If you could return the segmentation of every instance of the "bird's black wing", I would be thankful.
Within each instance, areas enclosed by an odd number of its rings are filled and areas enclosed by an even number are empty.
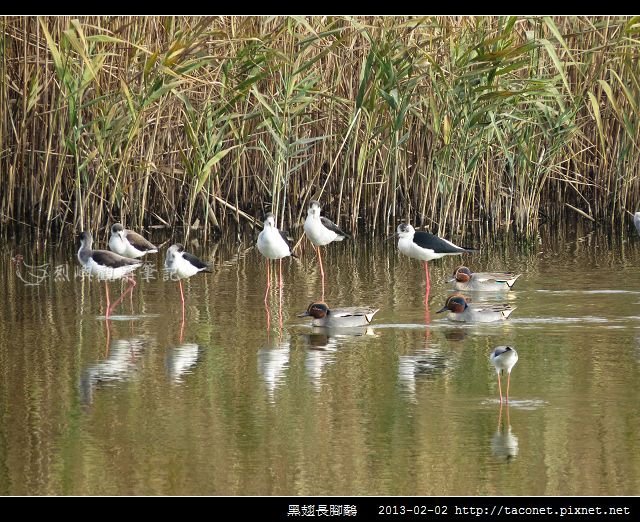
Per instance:
[[[338,227],[332,221],[327,218],[321,215],[320,219],[322,224],[328,229],[334,232],[339,235],[347,238],[350,239],[350,235],[346,233]]]
[[[437,252],[446,254],[451,253],[474,252],[476,249],[465,247],[460,247],[448,241],[430,233],[422,231],[419,231],[415,233],[413,240],[416,244],[422,248],[433,250]]]
[[[157,247],[155,246],[141,235],[131,230],[127,230],[125,236],[126,238],[132,246],[141,251],[157,250]]]
[[[286,232],[282,230],[278,230],[282,238],[289,248],[291,257],[293,257],[297,258],[298,256],[294,254],[293,255],[292,249],[293,245],[292,244],[293,238]]]
[[[94,250],[92,253],[92,257],[97,264],[114,269],[126,266],[143,264],[138,260],[125,257],[119,255],[109,251],[99,250]]]
[[[195,256],[189,253],[185,252],[183,254],[183,258],[198,269],[205,269],[204,272],[212,272],[208,264],[203,262]]]

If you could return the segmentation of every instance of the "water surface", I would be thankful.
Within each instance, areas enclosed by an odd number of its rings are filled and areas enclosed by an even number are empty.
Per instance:
[[[401,256],[391,242],[357,240],[323,249],[327,301],[330,306],[369,305],[381,308],[370,328],[339,332],[316,329],[295,316],[320,296],[320,275],[313,250],[307,246],[299,260],[285,260],[283,297],[273,286],[268,307],[264,308],[265,263],[249,239],[193,247],[192,251],[213,264],[214,274],[200,274],[185,283],[186,321],[182,322],[178,284],[163,280],[162,258],[149,257],[152,264],[138,275],[138,286],[111,320],[104,319],[104,283],[82,279],[76,271],[75,248],[46,248],[35,255],[28,244],[4,245],[0,255],[0,493],[16,495],[71,494],[360,495],[638,495],[640,486],[640,237],[617,240],[568,232],[560,238],[545,236],[535,248],[489,247],[462,260],[474,270],[512,270],[523,274],[509,295],[474,295],[474,301],[506,302],[518,307],[506,324],[459,325],[436,313],[451,291],[444,281],[461,260],[453,258],[431,262],[432,287],[428,313],[424,306],[424,270],[420,263]],[[512,374],[510,406],[499,407],[496,374],[488,362],[488,353],[498,344],[513,344],[521,357]],[[119,295],[121,283],[110,283],[112,296]],[[31,268],[11,261],[19,253]]]

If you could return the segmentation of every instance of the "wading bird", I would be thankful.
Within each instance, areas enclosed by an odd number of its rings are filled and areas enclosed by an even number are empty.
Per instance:
[[[508,403],[509,397],[510,374],[518,359],[518,355],[515,349],[510,346],[497,346],[490,355],[490,361],[495,368],[498,376],[500,399],[501,404],[503,400],[501,388],[501,373],[507,372],[508,378],[506,396],[506,400]]]
[[[474,249],[464,247],[460,247],[448,241],[428,232],[420,231],[416,232],[413,226],[409,224],[402,223],[397,227],[398,245],[400,252],[412,258],[424,261],[425,265],[426,285],[425,302],[427,304],[430,290],[430,281],[428,265],[428,261],[438,259],[448,255],[459,255],[466,252],[474,252]]]
[[[80,235],[81,246],[78,252],[78,258],[80,263],[89,274],[95,276],[99,279],[105,281],[105,285],[107,306],[106,317],[110,316],[113,310],[121,301],[127,292],[132,292],[136,284],[134,278],[128,275],[142,265],[141,261],[124,257],[116,253],[104,250],[91,250],[93,240],[92,236],[88,231],[83,231]],[[129,286],[116,302],[111,307],[110,303],[109,292],[107,281],[111,280],[115,280],[124,278],[129,282]]]
[[[131,230],[125,229],[120,223],[116,223],[111,228],[111,235],[109,241],[109,248],[114,252],[120,255],[131,258],[138,258],[150,253],[158,253],[157,247],[155,246],[139,234]]]
[[[322,299],[324,299],[324,278],[325,276],[322,262],[320,246],[324,246],[334,241],[341,241],[345,238],[351,237],[334,224],[334,223],[324,216],[320,216],[321,208],[319,202],[315,201],[311,201],[308,210],[308,216],[305,221],[304,226],[305,233],[314,246],[317,253],[321,273],[322,285]]]
[[[205,263],[192,254],[185,252],[183,244],[173,244],[167,251],[165,261],[165,268],[171,279],[178,280],[180,289],[182,306],[182,316],[184,321],[185,311],[185,302],[182,281],[182,279],[188,278],[200,272],[211,272],[209,265]]]
[[[291,251],[290,243],[285,233],[276,228],[275,221],[275,215],[272,213],[268,213],[265,218],[264,223],[264,228],[260,233],[257,240],[257,247],[260,252],[267,260],[267,284],[264,301],[266,305],[270,284],[270,260],[280,260],[279,275],[279,286],[281,289],[283,285],[282,274],[282,258],[290,256],[296,257]]]

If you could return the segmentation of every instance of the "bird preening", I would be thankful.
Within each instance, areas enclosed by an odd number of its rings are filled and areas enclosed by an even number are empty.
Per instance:
[[[80,248],[77,255],[79,262],[87,273],[105,281],[106,301],[106,318],[110,316],[115,308],[122,300],[126,294],[132,292],[136,284],[134,278],[129,275],[142,265],[142,262],[135,259],[128,258],[112,252],[104,250],[92,250],[93,240],[91,233],[87,231],[83,231],[80,235]],[[108,281],[125,278],[129,283],[129,285],[116,302],[112,305],[110,303]]]
[[[518,360],[518,353],[512,346],[497,346],[491,353],[489,357],[491,363],[495,368],[498,378],[500,399],[500,403],[503,403],[503,398],[501,382],[501,374],[507,373],[507,381],[506,400],[508,403],[509,399],[510,375],[513,368]]]

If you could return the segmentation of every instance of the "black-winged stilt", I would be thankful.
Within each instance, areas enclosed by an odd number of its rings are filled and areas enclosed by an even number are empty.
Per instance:
[[[506,400],[508,403],[509,397],[510,374],[518,359],[518,355],[515,349],[510,346],[499,346],[494,349],[490,355],[490,361],[495,368],[498,376],[500,399],[501,404],[503,400],[501,388],[501,373],[506,371],[508,375],[507,389],[506,394]]]
[[[279,283],[280,289],[283,285],[282,276],[282,258],[290,256],[296,257],[291,251],[291,247],[290,242],[285,233],[281,231],[276,227],[274,213],[268,213],[265,218],[264,223],[264,228],[260,233],[257,240],[257,247],[260,252],[267,260],[267,284],[264,301],[266,305],[270,284],[270,260],[280,260]]]
[[[78,258],[80,263],[89,274],[95,276],[105,281],[107,306],[106,317],[108,318],[113,310],[121,301],[127,292],[131,292],[136,284],[134,279],[127,276],[142,265],[141,261],[125,257],[110,251],[102,250],[92,250],[93,237],[88,231],[83,231],[80,235],[81,246],[78,252]],[[111,307],[110,303],[108,285],[108,280],[117,280],[125,277],[130,283],[128,288]]]
[[[138,258],[150,253],[158,253],[157,247],[155,246],[139,234],[131,230],[125,229],[120,223],[116,223],[111,228],[111,235],[109,241],[109,249],[120,255],[131,258]]]
[[[193,255],[185,251],[183,244],[173,244],[167,251],[165,261],[165,268],[171,279],[178,280],[181,294],[182,308],[182,316],[184,322],[185,310],[185,302],[182,281],[182,279],[188,278],[200,272],[211,272],[209,265],[205,263]]]
[[[314,200],[309,203],[308,214],[304,224],[304,231],[316,250],[320,266],[322,282],[322,298],[324,301],[324,273],[321,255],[320,246],[324,246],[334,241],[341,241],[346,238],[351,238],[348,234],[343,231],[327,218],[320,215],[321,209],[319,202]]]
[[[472,252],[476,250],[464,247],[460,247],[447,240],[430,233],[422,231],[416,232],[413,226],[409,224],[402,223],[397,227],[398,245],[400,252],[412,258],[420,260],[425,262],[426,285],[425,302],[427,304],[430,290],[430,281],[428,265],[428,261],[438,259],[448,255],[458,255],[467,252]]]

